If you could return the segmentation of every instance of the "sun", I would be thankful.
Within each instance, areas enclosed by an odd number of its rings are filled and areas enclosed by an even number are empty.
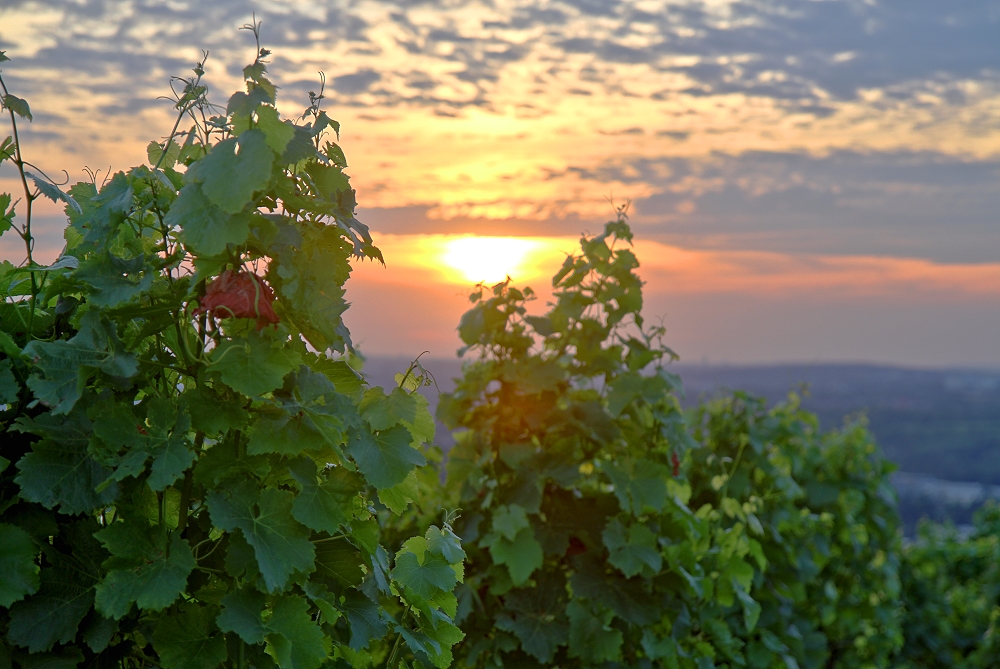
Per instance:
[[[445,243],[440,257],[442,262],[455,271],[467,282],[493,284],[501,282],[508,276],[517,279],[522,279],[519,275],[525,267],[528,256],[541,245],[537,240],[509,237],[480,237],[470,236],[451,240]]]

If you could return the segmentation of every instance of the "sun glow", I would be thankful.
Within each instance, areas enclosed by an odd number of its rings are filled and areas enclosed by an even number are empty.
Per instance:
[[[473,283],[483,282],[489,284],[501,282],[509,275],[517,280],[519,274],[523,274],[531,254],[544,245],[536,240],[510,237],[477,237],[469,236],[448,241],[443,247],[440,258],[442,263],[458,273],[460,279]]]

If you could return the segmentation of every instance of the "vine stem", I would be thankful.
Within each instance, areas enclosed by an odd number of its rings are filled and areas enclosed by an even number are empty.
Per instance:
[[[35,198],[28,184],[24,168],[25,162],[23,158],[17,125],[14,111],[7,106],[8,113],[10,117],[15,151],[14,162],[17,167],[24,192],[26,205],[25,222],[20,235],[25,244],[27,265],[30,269],[34,265],[33,256],[33,237],[31,233],[32,206]],[[33,320],[39,288],[35,272],[28,270],[31,282],[31,294],[28,325],[28,337],[32,337],[33,325]],[[0,77],[0,88],[5,96],[10,95],[2,76]]]

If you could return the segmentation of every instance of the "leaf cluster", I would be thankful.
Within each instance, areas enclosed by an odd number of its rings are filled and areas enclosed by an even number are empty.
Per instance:
[[[224,110],[209,103],[200,62],[191,78],[175,80],[177,122],[166,140],[148,146],[148,164],[64,189],[47,180],[25,178],[25,203],[44,195],[66,204],[66,246],[58,262],[42,268],[31,257],[30,221],[17,228],[29,245],[24,265],[0,265],[0,430],[0,666],[160,666],[166,669],[211,669],[215,666],[314,669],[329,663],[362,667],[386,660],[446,668],[462,632],[453,624],[465,552],[448,524],[430,527],[391,555],[380,543],[379,512],[401,512],[416,495],[435,423],[412,383],[388,390],[370,386],[354,370],[352,341],[342,319],[351,262],[382,259],[366,227],[354,217],[355,202],[342,149],[329,137],[340,129],[313,97],[303,117],[282,120],[260,46],[256,60],[244,70],[246,89],[231,96]],[[16,135],[4,141],[2,153],[26,175]],[[11,116],[30,120],[27,104],[7,94],[2,103]],[[3,195],[1,216],[9,229],[11,196]]]

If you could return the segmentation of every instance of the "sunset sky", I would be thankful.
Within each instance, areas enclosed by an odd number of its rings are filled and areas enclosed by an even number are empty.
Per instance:
[[[2,74],[14,93],[30,100],[35,119],[22,136],[27,157],[54,177],[66,169],[73,181],[84,178],[83,167],[122,169],[145,160],[145,145],[170,130],[169,76],[187,75],[203,49],[210,51],[206,78],[216,101],[224,104],[254,52],[250,34],[236,30],[257,12],[283,114],[299,115],[322,70],[328,78],[327,109],[339,122],[363,221],[370,224],[389,266],[360,266],[350,284],[348,323],[365,353],[450,356],[459,345],[455,330],[471,284],[510,273],[516,283],[539,288],[538,310],[543,310],[549,278],[583,232],[598,232],[616,203],[632,200],[631,218],[647,296],[645,314],[667,326],[667,340],[686,362],[732,363],[861,361],[924,367],[1000,367],[1000,3],[996,0],[628,0],[232,1],[1,0],[0,49],[8,51]],[[39,212],[42,259],[58,255],[64,218],[49,202]],[[19,261],[19,249],[9,235],[0,240],[0,257]],[[14,189],[10,170],[0,173],[0,192]]]

